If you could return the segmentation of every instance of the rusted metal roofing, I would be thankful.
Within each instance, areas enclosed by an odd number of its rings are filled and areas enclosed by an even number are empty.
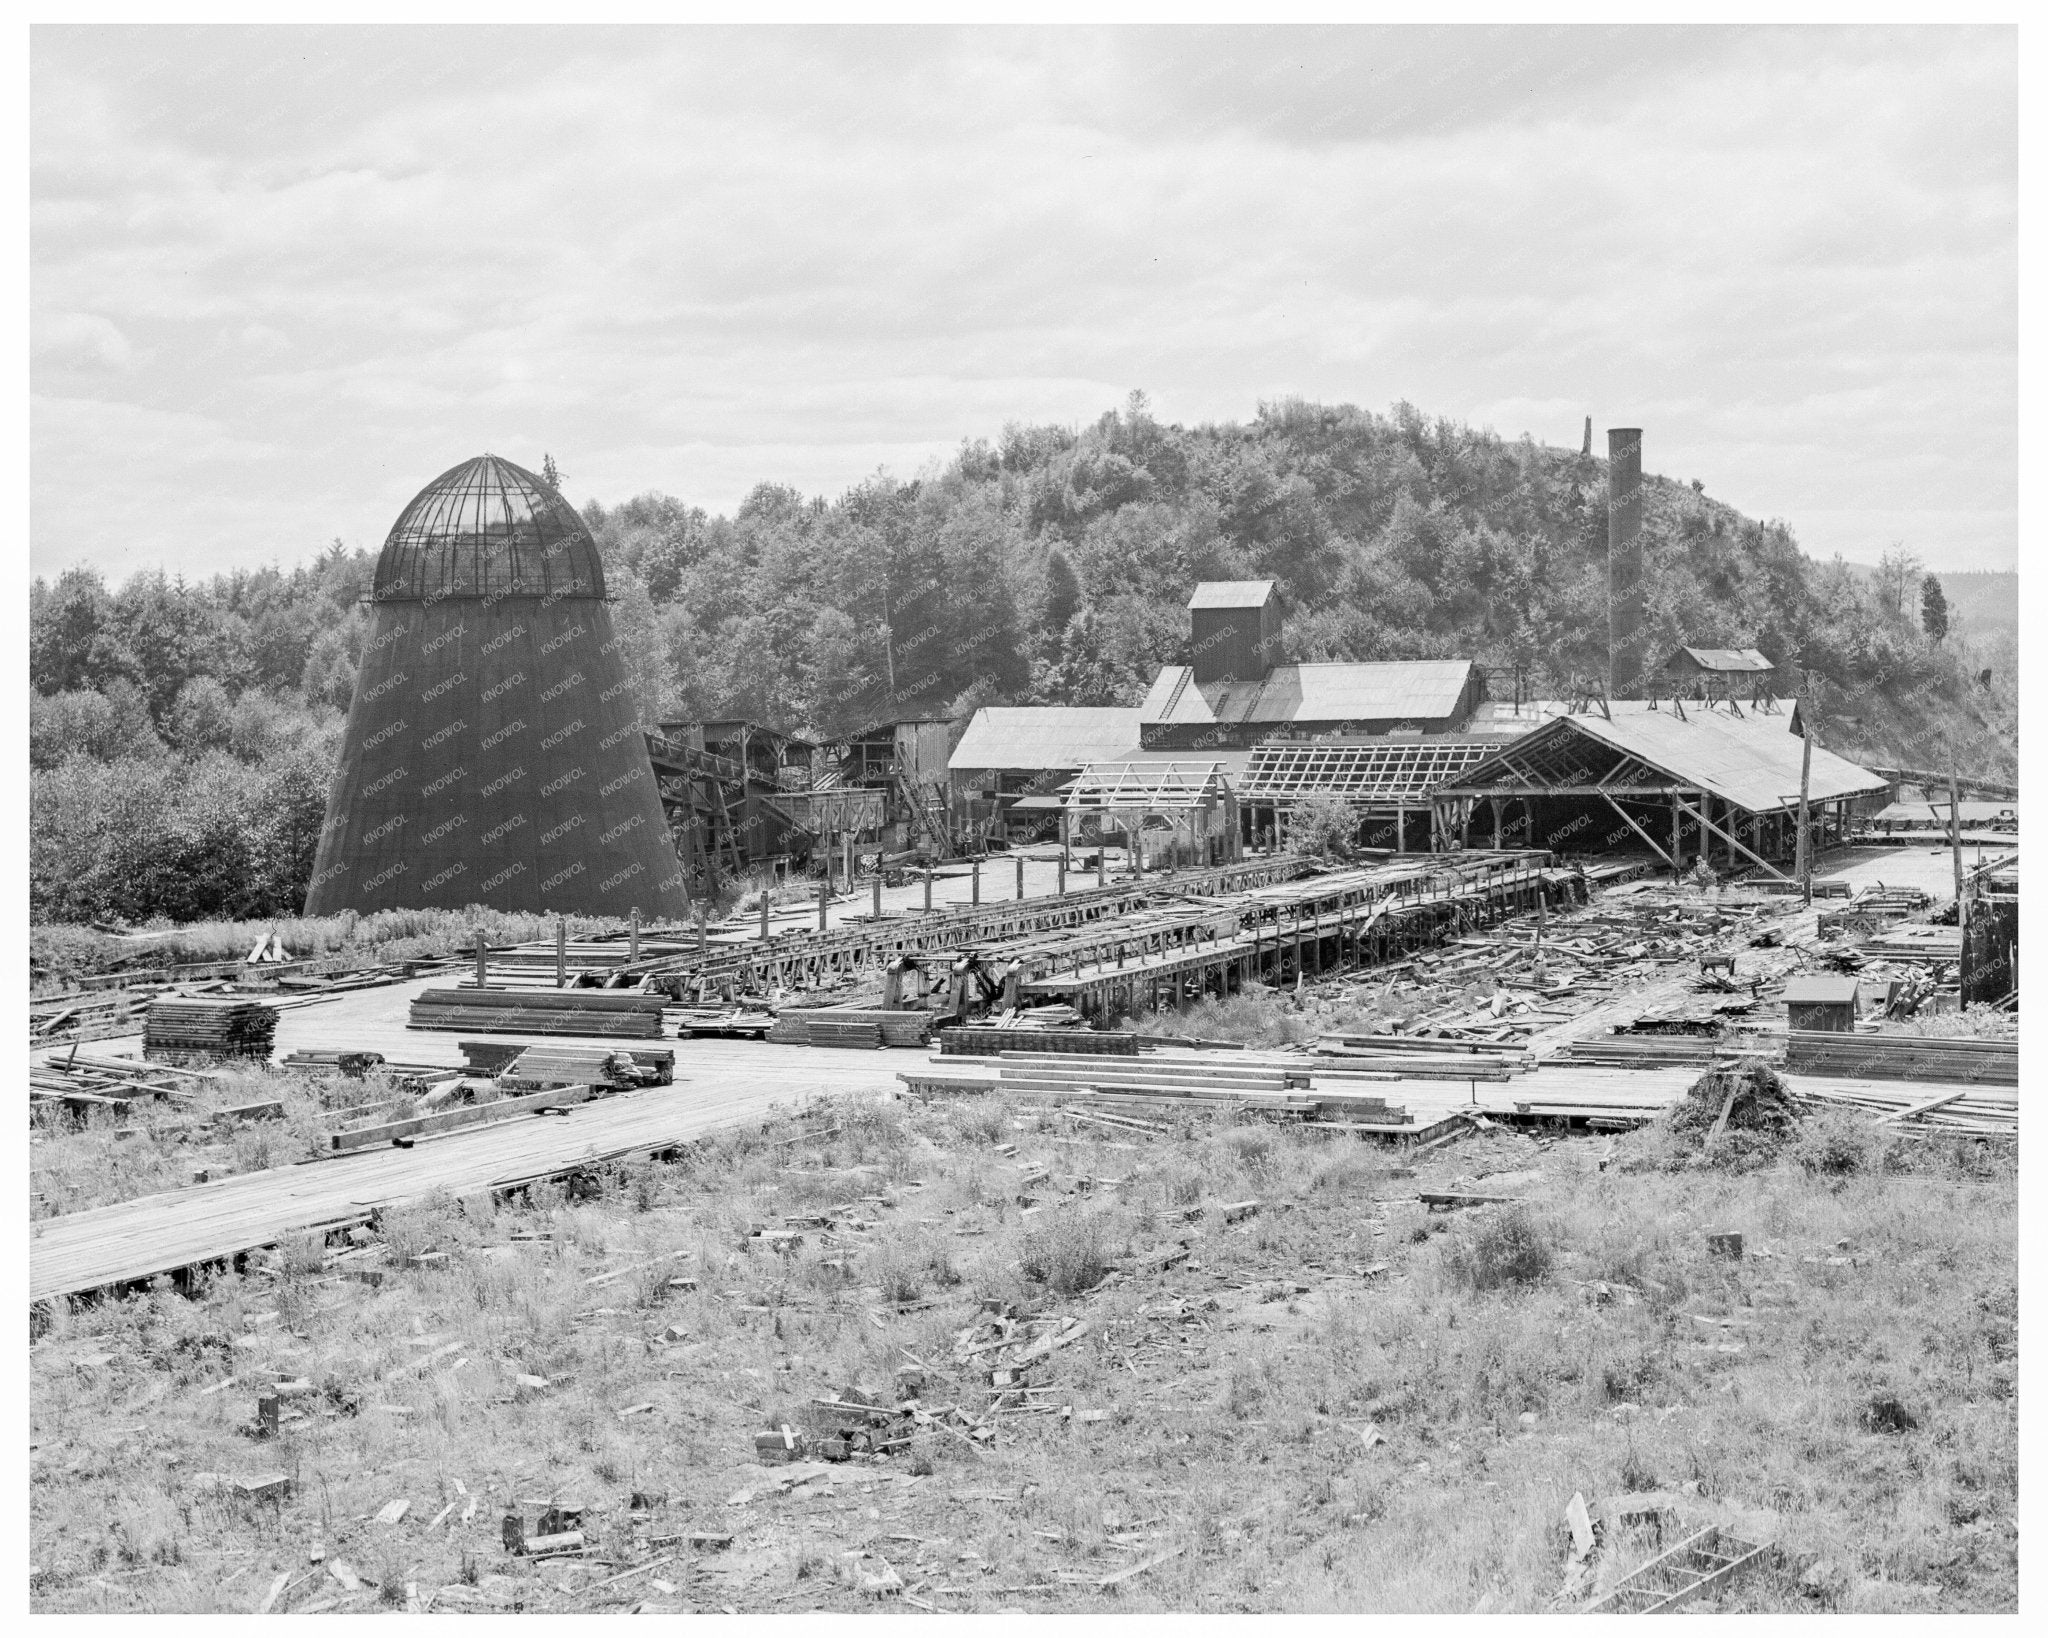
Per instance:
[[[1280,665],[1265,678],[1196,684],[1191,667],[1163,667],[1140,710],[1147,725],[1324,722],[1444,721],[1455,716],[1473,673],[1472,663],[1462,660],[1349,663],[1335,662]]]
[[[1587,737],[1635,759],[1677,785],[1705,790],[1755,814],[1795,808],[1799,796],[1803,740],[1791,732],[1785,714],[1689,705],[1682,716],[1667,703],[1614,700],[1605,716],[1598,710],[1555,719],[1508,744],[1445,789],[1540,792],[1545,783],[1584,784],[1588,778],[1533,779],[1525,768],[1536,760],[1552,760],[1574,735]],[[1890,788],[1883,777],[1821,748],[1812,755],[1809,798],[1814,802],[1884,793]]]
[[[1014,769],[1022,770],[1079,768],[1126,753],[1139,741],[1140,711],[1123,707],[988,707],[978,709],[949,760],[954,770]]]

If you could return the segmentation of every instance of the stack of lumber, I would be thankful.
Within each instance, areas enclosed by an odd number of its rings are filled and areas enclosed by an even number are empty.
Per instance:
[[[1869,939],[1863,948],[1867,955],[1894,960],[1917,961],[1955,964],[1961,960],[1961,934],[1958,928],[1916,924],[1896,926]]]
[[[739,1037],[766,1038],[775,1024],[775,1016],[765,1010],[753,1010],[737,1005],[690,1005],[679,1009],[678,1034],[694,1037],[705,1036],[726,1038]]]
[[[419,1029],[470,1030],[492,1033],[639,1038],[660,1037],[664,997],[643,992],[559,989],[541,990],[483,990],[464,988],[424,990],[412,1003],[408,1027]]]
[[[581,1084],[597,1089],[616,1090],[645,1085],[672,1084],[674,1053],[669,1051],[629,1053],[584,1047],[537,1045],[526,1048],[495,1078],[498,1090],[509,1093],[530,1092]]]
[[[1558,1062],[1628,1068],[1702,1066],[1709,1064],[1721,1051],[1713,1037],[1685,1034],[1612,1034],[1569,1042],[1556,1056]]]
[[[170,996],[152,1000],[145,1015],[144,1048],[146,1057],[178,1055],[267,1058],[271,1052],[276,1022],[275,1010],[263,1003],[228,997]]]
[[[1812,1102],[1850,1106],[1878,1114],[1880,1126],[1921,1134],[2017,1137],[2017,1095],[1988,1091],[1957,1090],[1930,1095],[1924,1086],[1893,1091],[1865,1084],[1856,1086],[1792,1087],[1795,1096]]]
[[[1302,1114],[1314,1111],[1316,1100],[1305,1096],[1306,1072],[1261,1067],[1247,1068],[1225,1060],[1195,1057],[1167,1065],[1120,1057],[1085,1062],[1063,1053],[1006,1052],[991,1060],[956,1059],[899,1075],[911,1092],[923,1096],[939,1092],[982,1092],[996,1089],[1024,1091],[1047,1096],[1048,1101],[1110,1099],[1118,1102],[1166,1107],[1231,1104]]]
[[[1896,1079],[2016,1085],[2018,1078],[2018,1041],[1794,1030],[1787,1033],[1786,1069],[1794,1073],[1837,1075],[1857,1079]]]
[[[1388,1044],[1368,1047],[1330,1045],[1332,1038],[1325,1037],[1308,1062],[1318,1079],[1369,1076],[1448,1081],[1505,1080],[1531,1066],[1529,1058],[1521,1049],[1480,1042],[1430,1042],[1393,1037],[1376,1038]]]
[[[1013,1050],[1086,1055],[1137,1056],[1138,1038],[1133,1032],[999,1027],[975,1025],[950,1027],[939,1032],[939,1049],[942,1056],[992,1056]]]
[[[805,1046],[878,1048],[885,1046],[922,1047],[928,1039],[934,1015],[921,1009],[890,1010],[845,1006],[821,1008],[781,1008],[766,1038],[772,1043]]]
[[[1333,1055],[1373,1055],[1388,1054],[1406,1056],[1418,1053],[1439,1054],[1477,1054],[1491,1051],[1490,1043],[1464,1038],[1446,1038],[1389,1034],[1349,1035],[1325,1034],[1319,1038],[1317,1051]]]

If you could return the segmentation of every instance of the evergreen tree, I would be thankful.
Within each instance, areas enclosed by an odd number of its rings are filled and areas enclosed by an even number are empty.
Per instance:
[[[1939,578],[1930,574],[1924,577],[1921,587],[1921,621],[1923,630],[1929,638],[1938,643],[1945,638],[1949,625],[1948,603]]]
[[[1066,553],[1056,546],[1050,554],[1047,566],[1047,586],[1043,609],[1043,626],[1048,650],[1056,656],[1060,651],[1063,635],[1083,602],[1080,582]]]

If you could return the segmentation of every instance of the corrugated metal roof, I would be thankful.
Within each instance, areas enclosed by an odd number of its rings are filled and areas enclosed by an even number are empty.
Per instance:
[[[1276,584],[1273,580],[1205,582],[1198,584],[1187,605],[1187,609],[1255,609],[1261,607],[1273,596]]]
[[[1596,711],[1557,719],[1506,747],[1456,781],[1458,789],[1498,782],[1520,782],[1500,758],[1532,754],[1555,734],[1582,733],[1628,753],[1683,783],[1702,788],[1752,813],[1797,806],[1803,744],[1782,714],[1690,707],[1682,718],[1668,704],[1655,710],[1645,701],[1614,701],[1607,717]],[[1809,795],[1812,802],[1879,793],[1890,788],[1882,777],[1821,748],[1812,757]]]
[[[1774,666],[1760,651],[1752,649],[1699,648],[1687,646],[1678,651],[1689,656],[1704,669],[1726,672],[1751,672],[1776,670]]]
[[[951,756],[950,767],[956,770],[1078,768],[1123,754],[1139,740],[1141,711],[1123,707],[991,707],[978,709]]]
[[[1265,679],[1196,684],[1188,667],[1164,667],[1141,709],[1146,724],[1171,724],[1414,721],[1444,720],[1453,717],[1473,672],[1469,660],[1292,664],[1275,667]]]

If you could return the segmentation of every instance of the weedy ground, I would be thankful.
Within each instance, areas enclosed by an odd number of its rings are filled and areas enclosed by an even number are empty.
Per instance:
[[[39,1104],[32,1113],[30,1135],[31,1221],[185,1186],[201,1170],[211,1179],[312,1159],[326,1151],[328,1132],[417,1113],[416,1100],[388,1072],[374,1071],[359,1079],[254,1064],[211,1070],[207,1080],[178,1082],[189,1091],[177,1101],[139,1098],[119,1108],[93,1107],[80,1119],[56,1104]],[[282,1105],[278,1116],[245,1120],[216,1118],[216,1111],[267,1103]],[[479,1083],[484,1102],[496,1098],[486,1083]]]
[[[1723,1610],[2016,1609],[2016,1174],[2008,1157],[1822,1121],[1742,1169],[1677,1164],[1669,1132],[1612,1140],[1493,1131],[1410,1156],[1261,1124],[1190,1123],[1161,1135],[1086,1133],[1028,1105],[993,1096],[947,1103],[825,1103],[698,1147],[674,1164],[619,1167],[502,1202],[430,1202],[383,1219],[365,1283],[309,1238],[184,1294],[168,1287],[48,1314],[32,1344],[31,1557],[37,1611],[253,1610],[282,1575],[276,1609],[826,1609],[876,1607],[859,1578],[900,1579],[885,1602],[942,1610],[1542,1610],[1557,1597],[1568,1563],[1567,1501],[1663,1489],[1689,1519],[1776,1537],[1779,1555],[1721,1597]],[[993,1412],[994,1447],[928,1428],[898,1453],[837,1464],[791,1490],[753,1459],[758,1430],[819,1427],[817,1397],[891,1392],[899,1366],[923,1362],[922,1404],[986,1413],[988,1380],[953,1354],[957,1335],[986,1312],[1085,1319],[1087,1334],[1032,1369],[1032,1410]],[[503,1510],[581,1506],[590,1559],[530,1561],[502,1549]],[[259,1386],[301,1380],[275,1439],[245,1433]],[[1474,1187],[1519,1203],[1430,1215],[1417,1192]],[[1657,1550],[1638,1533],[1603,1540],[1597,1574],[1610,1579]],[[753,1229],[823,1215],[837,1225],[776,1248]],[[276,1473],[290,1492],[250,1502],[214,1480]],[[1705,1233],[1741,1230],[1744,1260],[1710,1258]]]

